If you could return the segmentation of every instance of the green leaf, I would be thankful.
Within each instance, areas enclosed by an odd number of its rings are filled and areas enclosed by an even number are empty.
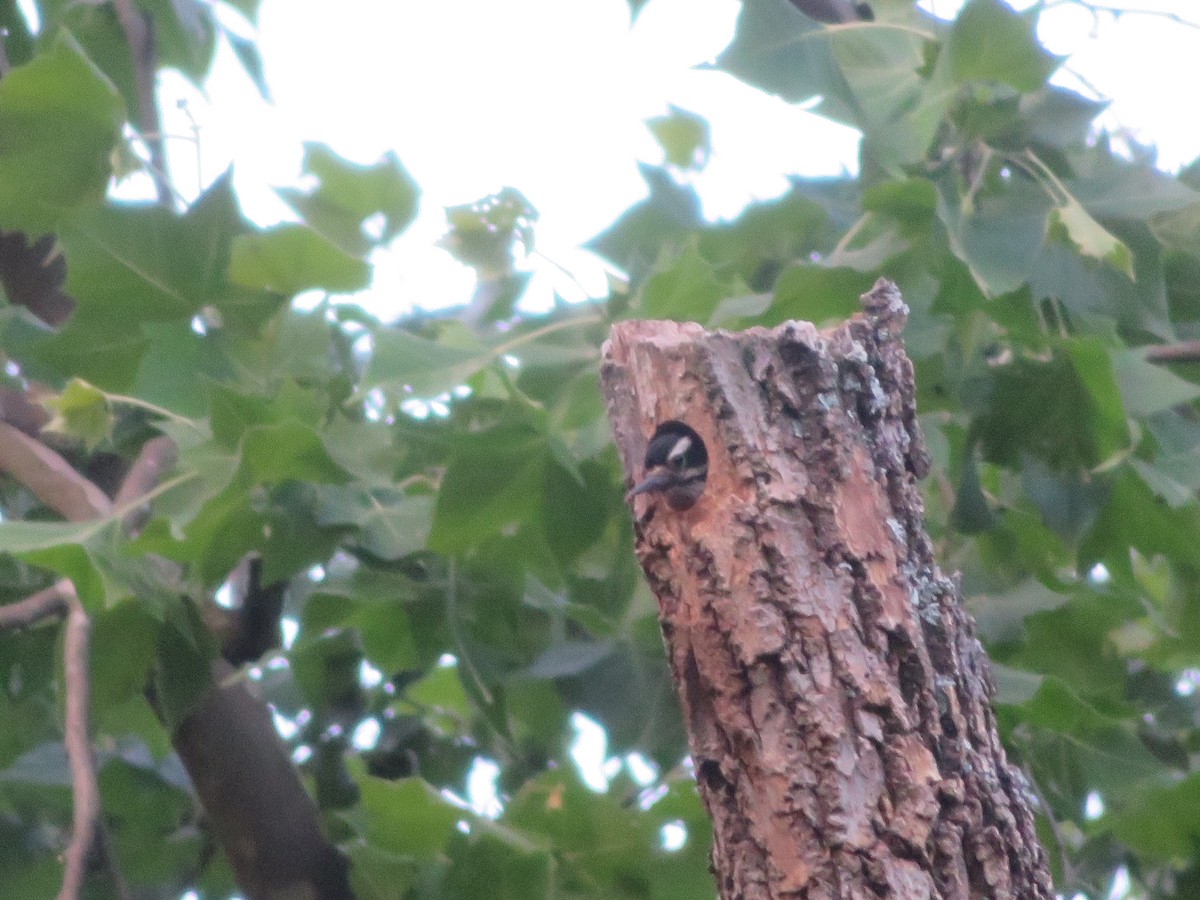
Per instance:
[[[64,35],[31,61],[8,72],[0,83],[0,214],[0,227],[38,232],[49,230],[77,211],[101,201],[111,172],[111,156],[124,120],[124,105],[116,90],[70,36]]]
[[[289,658],[296,682],[307,706],[318,712],[345,712],[360,709],[362,704],[359,676],[363,655],[360,639],[354,631],[345,629],[326,629],[316,636],[298,643],[293,649]]]
[[[404,697],[414,703],[432,707],[444,714],[449,713],[464,717],[470,714],[471,703],[464,689],[458,666],[440,665],[404,691]]]
[[[619,266],[635,278],[643,276],[666,249],[679,246],[702,221],[699,199],[693,190],[678,185],[666,170],[642,164],[639,169],[648,187],[648,198],[628,210],[610,227],[589,241],[585,246]]]
[[[80,599],[89,610],[100,608],[105,600],[105,585],[90,552],[116,524],[117,518],[116,514],[110,517],[82,522],[0,521],[0,553],[8,553],[47,569],[71,580]]]
[[[741,330],[761,321],[772,305],[774,298],[769,294],[747,294],[726,298],[718,304],[705,324],[710,329],[724,328],[731,330]]]
[[[871,275],[850,269],[821,267],[817,265],[792,265],[780,275],[775,287],[774,301],[768,313],[769,321],[761,324],[771,324],[792,319],[799,319],[820,324],[835,319],[844,319],[858,310],[859,304],[858,297],[869,290],[874,280]]]
[[[814,184],[795,184],[782,198],[762,204],[749,206],[735,221],[704,228],[697,239],[701,255],[716,265],[732,268],[740,279],[757,292],[764,293],[771,287],[780,268],[815,252],[825,252],[836,244],[841,235],[841,229],[849,225],[857,213],[857,187],[847,179],[837,179]]]
[[[266,80],[263,62],[257,44],[227,28],[222,27],[221,32],[230,45],[243,69],[254,84],[263,100],[268,103],[272,102],[271,94]]]
[[[1044,738],[1059,750],[1058,764],[1061,777],[1073,780],[1075,784],[1100,791],[1110,804],[1120,804],[1132,798],[1150,782],[1165,776],[1165,767],[1147,748],[1138,735],[1134,723],[1105,716],[1084,701],[1059,679],[1050,677],[1044,680],[1034,696],[1022,709],[1023,720],[1027,727],[1043,728],[1053,733]]]
[[[937,207],[937,194],[934,184],[927,179],[914,177],[901,180],[882,181],[865,189],[862,198],[863,210],[886,215],[900,222],[927,222],[931,220]]]
[[[1026,282],[1042,247],[1051,205],[1047,197],[1035,187],[1026,183],[1011,186],[1001,194],[976,197],[972,203],[959,194],[956,186],[944,179],[938,186],[938,214],[946,227],[950,250],[966,264],[979,287],[987,296],[994,297],[1016,291]]]
[[[409,389],[415,397],[435,396],[460,384],[492,360],[492,353],[477,342],[474,346],[463,346],[426,339],[398,328],[381,328],[374,333],[374,348],[363,377],[363,383],[371,387],[377,385],[399,392]]]
[[[154,660],[159,625],[136,600],[127,600],[93,617],[90,651],[91,697],[97,718],[134,697],[141,698]]]
[[[176,414],[194,419],[202,418],[206,410],[209,388],[212,383],[232,379],[234,368],[221,337],[198,335],[187,322],[176,322],[147,324],[142,328],[147,344],[130,393],[139,399]]]
[[[135,382],[139,366],[149,344],[148,338],[138,331],[104,316],[78,310],[65,329],[35,344],[27,355],[19,355],[23,363],[42,367],[61,377],[68,375],[79,377],[107,391],[122,392],[129,390]]]
[[[322,488],[319,493],[316,520],[320,525],[353,525],[358,531],[356,543],[373,556],[383,560],[396,560],[422,549],[430,530],[433,506],[433,495],[406,495],[400,491],[383,489],[365,490],[354,486]]]
[[[1018,468],[1022,463],[1022,451],[1048,463],[1052,469],[1066,470],[1076,466],[1097,466],[1129,447],[1130,433],[1106,346],[1096,338],[1083,338],[1068,342],[1065,350],[1045,362],[1022,358],[994,369],[985,407],[972,427],[980,439],[985,459]]]
[[[1132,579],[1129,550],[1135,548],[1148,559],[1160,554],[1174,561],[1176,565],[1200,566],[1200,545],[1192,537],[1200,527],[1200,511],[1194,503],[1178,509],[1172,509],[1155,497],[1145,483],[1131,470],[1123,469],[1114,480],[1107,503],[1102,507],[1080,548],[1080,565],[1084,570],[1097,562],[1103,562],[1113,576]]]
[[[960,82],[989,81],[1006,84],[1021,92],[1031,92],[1040,88],[1061,61],[1045,50],[1037,41],[1033,17],[1016,12],[1001,0],[968,0],[953,25],[945,50],[953,73]]]
[[[579,675],[613,654],[615,647],[611,641],[588,642],[567,640],[550,646],[530,664],[524,673],[528,677],[542,679],[551,679]]]
[[[731,286],[719,279],[712,265],[701,256],[695,245],[691,243],[670,266],[660,264],[657,271],[646,282],[639,303],[639,314],[646,318],[704,322],[709,318],[721,300],[740,291],[736,286]]]
[[[1193,774],[1174,785],[1146,793],[1132,809],[1116,817],[1113,826],[1114,835],[1136,852],[1156,859],[1173,861],[1190,858],[1200,833],[1200,774]]]
[[[1028,282],[1035,297],[1053,297],[1058,299],[1069,312],[1096,331],[1103,331],[1115,321],[1122,330],[1147,332],[1168,340],[1174,333],[1163,278],[1162,249],[1144,224],[1113,219],[1108,229],[1132,251],[1134,279],[1110,266],[1100,265],[1078,253],[1072,245],[1062,241],[1046,241],[1037,259],[1029,261]]]
[[[1126,413],[1122,400],[1123,396],[1113,370],[1113,360],[1104,344],[1097,338],[1081,338],[1067,342],[1066,349],[1081,383],[1088,392],[1091,429],[1097,440],[1096,449],[1102,462],[1128,445],[1130,439]]]
[[[1124,274],[1132,280],[1134,276],[1132,255],[1128,247],[1100,225],[1073,196],[1051,211],[1047,225],[1049,234],[1062,233],[1080,253],[1106,263]]]
[[[405,896],[410,887],[418,868],[417,862],[407,856],[382,850],[372,845],[355,842],[342,849],[351,862],[349,878],[353,896],[362,900],[396,900]]]
[[[158,631],[157,651],[153,682],[157,707],[168,729],[172,734],[195,709],[213,685],[210,664],[216,653],[212,635],[200,619],[199,614],[188,600],[178,599],[165,610],[165,621]]]
[[[45,550],[68,544],[81,545],[92,539],[111,523],[111,518],[81,522],[4,521],[0,526],[0,552],[19,554]]]
[[[539,217],[537,211],[518,190],[506,186],[500,191],[472,203],[448,207],[446,213],[449,230],[439,243],[459,261],[475,270],[480,280],[487,281],[512,275],[515,256],[519,249],[528,254],[534,247],[534,225]]]
[[[990,528],[994,522],[994,515],[983,493],[979,475],[978,465],[973,452],[968,452],[963,459],[961,480],[956,494],[951,523],[955,528],[965,534],[975,534]]]
[[[1128,461],[1131,466],[1156,495],[1162,498],[1173,508],[1178,508],[1196,500],[1196,487],[1176,478],[1173,473],[1139,459],[1133,458]],[[1188,461],[1193,468],[1200,459],[1194,457]]]
[[[924,159],[956,93],[943,66],[936,67],[928,78],[920,73],[926,67],[926,40],[907,29],[865,26],[833,33],[832,39],[833,55],[859,110],[858,126],[864,131],[864,151],[887,173],[900,176],[905,168]]]
[[[668,163],[681,169],[702,169],[707,162],[711,149],[710,127],[706,119],[696,114],[671,105],[670,115],[647,119],[646,124],[663,150]]]
[[[196,374],[218,375],[228,366],[227,347],[217,334],[204,339],[190,330],[191,318],[198,313],[232,329],[259,325],[284,302],[278,296],[230,285],[226,276],[233,238],[246,230],[232,195],[229,175],[223,176],[181,216],[160,207],[106,207],[83,216],[62,234],[67,260],[67,291],[80,302],[63,331],[41,339],[19,356],[25,364],[31,359],[63,375],[79,376],[108,391],[129,392],[138,382],[138,369],[149,350],[141,382],[148,385],[145,399],[170,405],[178,397],[183,412],[198,413],[202,380]]]
[[[356,629],[361,637],[364,655],[376,666],[385,672],[399,672],[419,669],[425,662],[418,651],[412,623],[404,607],[399,604],[395,595],[382,602],[348,602],[347,598],[329,596],[330,606],[335,605],[338,616],[320,627],[325,628],[337,625]],[[309,613],[315,605],[310,602],[306,608],[305,628],[309,627]]]
[[[430,548],[443,553],[457,553],[491,536],[503,533],[515,534],[519,527],[537,515],[548,452],[544,435],[518,428],[497,428],[484,433],[476,441],[463,441],[450,460],[437,498],[433,523],[428,542]]]
[[[158,64],[178,70],[199,87],[210,68],[216,48],[216,23],[212,7],[201,0],[141,0],[153,23]]]
[[[364,775],[357,780],[361,798],[361,814],[360,833],[371,847],[419,860],[432,860],[441,852],[459,820],[470,816],[448,802],[430,785],[418,778],[391,781]]]
[[[541,841],[534,842],[524,836],[491,823],[480,822],[470,835],[454,837],[449,851],[452,861],[444,883],[445,897],[486,897],[490,900],[552,900],[558,895],[556,877],[557,863]]]
[[[80,439],[89,450],[93,450],[110,435],[114,420],[107,397],[103,392],[83,380],[76,378],[70,381],[58,396],[45,399],[42,403],[55,415],[44,428]]]
[[[285,421],[280,423],[255,426],[247,430],[242,439],[242,467],[253,483],[276,483],[290,479],[327,484],[344,484],[353,477],[334,461],[318,435],[311,427],[295,421]]]
[[[995,703],[1000,704],[1011,704],[1016,705],[1025,703],[1037,694],[1044,680],[1043,676],[1009,667],[992,661],[989,666],[995,688]]]
[[[1104,219],[1127,219],[1146,220],[1158,215],[1176,213],[1200,202],[1200,193],[1178,179],[1148,164],[1132,164],[1116,155],[1103,143],[1074,158],[1075,176],[1066,182],[1067,189],[1094,216]]]
[[[1164,367],[1147,362],[1145,349],[1113,349],[1109,354],[1122,401],[1130,415],[1141,418],[1181,404],[1189,403],[1200,396],[1200,387],[1179,377]]]
[[[1031,615],[1056,609],[1068,601],[1069,597],[1051,590],[1031,577],[1010,590],[970,598],[968,606],[977,626],[980,635],[989,645],[1018,643],[1022,637],[1025,619]],[[1024,702],[1016,700],[1002,700],[999,702]],[[993,671],[997,668],[993,661]]]
[[[851,91],[834,57],[826,28],[803,14],[787,0],[746,0],[739,15],[734,39],[718,58],[717,66],[743,81],[791,102],[802,102],[819,95],[822,99],[820,111],[831,118],[854,125],[858,117]]]
[[[374,243],[388,244],[413,221],[416,215],[419,190],[394,153],[390,152],[372,166],[357,165],[338,156],[326,145],[315,143],[306,143],[303,171],[319,179],[319,187],[307,193],[293,189],[279,190],[280,196],[303,216],[309,226],[349,254],[363,257]],[[365,221],[376,214],[383,218],[377,237],[369,237],[363,230]]]
[[[348,293],[366,288],[370,279],[370,268],[368,264],[339,248],[315,231],[304,226],[287,224],[256,234],[240,236],[234,240],[229,271],[230,280],[244,287],[265,289],[290,296],[306,290],[315,289],[338,293]]]
[[[1021,116],[1021,126],[1028,129],[1028,136],[1032,142],[1064,149],[1081,147],[1090,135],[1092,123],[1108,106],[1108,102],[1089,99],[1067,89],[1050,84],[1033,93],[1022,96],[1019,105]]]

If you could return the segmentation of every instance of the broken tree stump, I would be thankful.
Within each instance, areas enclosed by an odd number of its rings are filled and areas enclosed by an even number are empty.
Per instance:
[[[863,314],[826,331],[802,321],[730,334],[672,322],[632,321],[616,324],[602,356],[602,391],[629,485],[641,478],[645,444],[659,422],[679,419],[700,434],[708,453],[706,490],[692,508],[673,511],[659,494],[633,497],[637,554],[659,605],[664,642],[688,731],[698,788],[714,824],[713,869],[723,900],[773,898],[982,898],[1036,900],[1054,896],[1023,776],[1008,764],[997,734],[988,666],[956,584],[933,561],[918,482],[929,466],[915,416],[914,377],[900,337],[908,313],[895,286],[882,280],[863,299]]]

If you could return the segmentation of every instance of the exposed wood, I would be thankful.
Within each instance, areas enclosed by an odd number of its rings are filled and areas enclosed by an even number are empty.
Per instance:
[[[709,461],[707,490],[693,508],[675,513],[655,494],[635,498],[636,551],[658,601],[666,648],[687,725],[700,793],[714,822],[713,866],[721,898],[982,898],[1030,900],[1053,897],[1045,853],[1038,842],[1023,776],[1006,762],[989,704],[992,688],[986,660],[955,584],[934,563],[917,482],[929,466],[915,418],[913,373],[900,339],[907,312],[894,285],[882,281],[863,299],[865,314],[826,332],[800,321],[733,334],[668,322],[626,322],[616,325],[604,350],[602,389],[629,483],[639,476],[645,439],[663,419],[680,419],[705,439]]]

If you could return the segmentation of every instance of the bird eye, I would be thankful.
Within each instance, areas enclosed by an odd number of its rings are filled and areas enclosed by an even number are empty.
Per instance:
[[[685,463],[685,459],[684,455],[681,454],[673,456],[668,459],[668,464],[672,469],[680,470],[684,468]]]

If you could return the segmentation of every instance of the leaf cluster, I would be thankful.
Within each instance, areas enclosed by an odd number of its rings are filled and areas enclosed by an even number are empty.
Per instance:
[[[860,176],[794,182],[786,195],[710,224],[681,171],[705,163],[708,125],[683,109],[648,123],[664,147],[664,166],[643,166],[649,194],[589,245],[623,273],[606,301],[523,314],[519,254],[533,248],[537,211],[514,189],[448,211],[447,247],[477,270],[483,291],[461,307],[386,324],[342,297],[369,284],[372,257],[414,219],[419,189],[394,156],[361,167],[316,144],[305,155],[311,190],[281,189],[298,221],[263,231],[243,220],[227,175],[187,207],[116,205],[102,198],[138,99],[112,3],[45,3],[40,34],[0,12],[13,67],[0,86],[0,167],[1,263],[52,245],[66,272],[36,254],[20,283],[0,264],[0,336],[14,393],[50,398],[47,437],[97,483],[126,466],[150,436],[169,435],[179,451],[139,536],[128,538],[113,520],[61,524],[19,483],[1,485],[0,591],[12,601],[68,575],[94,619],[93,701],[104,816],[122,871],[147,897],[233,890],[229,869],[206,835],[170,741],[204,691],[223,638],[213,615],[262,598],[238,573],[253,559],[258,585],[281,593],[285,637],[243,670],[272,708],[293,760],[347,855],[359,897],[706,897],[707,824],[682,762],[687,751],[662,653],[654,606],[631,554],[631,529],[595,378],[600,345],[611,322],[628,316],[684,319],[723,329],[845,317],[879,275],[897,281],[912,311],[905,339],[916,366],[922,424],[935,466],[927,485],[928,522],[945,569],[958,569],[996,668],[998,714],[1010,752],[1030,777],[1061,891],[1103,891],[1120,869],[1147,895],[1187,897],[1198,876],[1195,750],[1200,744],[1200,550],[1200,429],[1195,422],[1200,369],[1154,362],[1162,346],[1200,338],[1200,197],[1193,172],[1173,177],[1119,153],[1091,126],[1102,105],[1049,83],[1060,62],[1037,43],[1034,18],[995,0],[973,0],[949,23],[898,0],[873,2],[874,21],[821,25],[784,0],[746,0],[721,69],[861,130]],[[60,739],[55,632],[0,633],[0,847],[0,896],[43,896],[57,889],[71,791]],[[222,28],[205,2],[143,3],[160,27],[160,62],[201,81]],[[582,713],[605,728],[607,791],[589,790],[571,757]],[[499,804],[485,815],[462,802],[493,765]],[[290,302],[310,290],[327,298],[305,313]],[[225,34],[252,69],[253,43]]]

